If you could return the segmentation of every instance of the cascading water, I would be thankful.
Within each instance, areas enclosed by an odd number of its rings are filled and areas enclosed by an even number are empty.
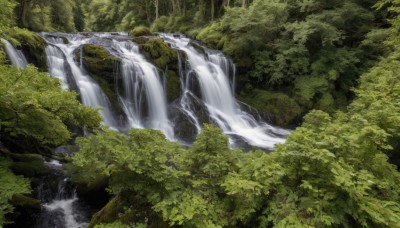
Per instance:
[[[38,218],[35,227],[40,228],[46,227],[69,228],[82,228],[87,227],[89,218],[88,217],[86,205],[77,198],[74,187],[70,185],[65,175],[61,165],[57,160],[53,160],[46,163],[52,171],[48,177],[45,177],[42,183],[36,191],[39,199],[42,201],[44,209]]]
[[[210,120],[218,125],[230,138],[233,145],[241,141],[253,146],[272,149],[276,143],[283,143],[288,131],[273,127],[263,122],[257,120],[247,112],[243,111],[234,97],[235,68],[233,63],[219,52],[212,51],[200,45],[196,48],[204,49],[201,53],[192,46],[189,39],[162,34],[161,36],[175,48],[185,53],[188,59],[187,69],[181,69],[181,75],[182,93],[179,100],[168,106],[164,90],[157,69],[140,54],[138,46],[132,42],[127,34],[94,33],[88,34],[53,34],[43,33],[42,35],[50,44],[46,51],[49,68],[49,72],[62,80],[64,89],[71,84],[68,79],[68,70],[72,75],[83,104],[94,107],[104,107],[100,112],[104,118],[104,124],[118,130],[125,130],[131,128],[151,128],[160,130],[171,140],[178,140],[182,142],[190,142],[201,130],[201,124]],[[82,60],[74,62],[74,55],[85,44],[93,44],[102,46],[111,54],[122,60],[117,70],[116,87],[116,92],[120,104],[127,118],[127,123],[118,123],[117,119],[111,109],[110,102],[101,90],[98,84],[87,75],[82,67]],[[180,115],[184,115],[185,134],[192,135],[182,140],[182,134],[176,135],[176,125],[182,126],[181,122],[182,118],[174,117],[174,125],[168,118],[168,110],[178,105]],[[193,75],[197,80],[198,86],[202,97],[197,96],[196,91],[193,87]],[[65,39],[69,40],[66,45]]]
[[[289,132],[285,130],[273,127],[265,123],[255,120],[253,116],[241,110],[233,95],[233,91],[234,86],[229,83],[228,75],[229,73],[228,60],[221,53],[211,51],[203,47],[206,56],[200,53],[190,44],[190,39],[183,37],[178,37],[166,34],[161,34],[162,37],[175,48],[186,53],[190,69],[187,69],[186,80],[194,73],[197,77],[201,91],[201,95],[211,118],[225,133],[230,136],[232,144],[236,144],[234,139],[238,137],[245,140],[248,144],[259,147],[272,149],[275,144],[285,142],[284,138]],[[191,105],[186,103],[192,99],[185,99],[185,94],[193,95],[188,84],[185,83],[184,94],[183,99],[181,99],[181,107],[187,107]],[[188,113],[193,110],[186,109]],[[190,115],[197,116],[194,112]]]
[[[64,53],[57,47],[52,45],[48,45],[45,50],[47,63],[48,67],[48,71],[50,75],[59,79],[60,79],[62,88],[66,90],[69,90],[68,80],[67,76],[66,67],[66,63]],[[63,42],[64,41],[60,38],[47,38],[53,43],[62,44]]]
[[[21,50],[17,50],[10,42],[4,39],[0,39],[4,44],[4,49],[12,65],[16,66],[20,68],[25,68],[28,64],[28,63],[22,51]]]
[[[58,47],[65,57],[64,61],[68,64],[75,81],[80,94],[81,100],[84,105],[90,106],[96,108],[103,108],[99,111],[103,118],[103,124],[117,130],[119,125],[112,111],[110,101],[101,89],[99,85],[85,73],[84,69],[74,61],[74,52],[84,44],[89,42],[90,38],[82,36],[78,34],[65,34],[64,38],[68,39],[68,43],[65,44],[62,39],[55,39],[47,33],[42,33],[42,37],[46,39],[52,46]],[[57,77],[61,77],[63,82],[67,81],[66,74],[67,70],[61,67],[60,61],[49,61],[49,73],[63,71],[65,74],[58,74]],[[59,57],[58,53],[50,53],[50,50],[48,54],[57,54],[53,56],[48,56],[48,59],[54,59]]]
[[[113,40],[112,47],[117,53],[118,57],[122,58],[120,73],[122,80],[121,86],[122,90],[119,94],[119,98],[128,117],[130,126],[134,128],[149,128],[161,130],[169,140],[175,140],[174,135],[173,128],[168,118],[166,97],[160,79],[157,69],[147,61],[144,58],[139,52],[139,47],[130,41],[119,41]],[[147,111],[147,121],[142,118],[142,112]],[[143,106],[147,107],[148,110],[143,110]],[[146,101],[146,105],[142,105],[144,101]]]

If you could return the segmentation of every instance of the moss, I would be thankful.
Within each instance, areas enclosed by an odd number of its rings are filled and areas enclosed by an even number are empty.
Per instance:
[[[152,33],[148,27],[144,26],[139,26],[137,27],[136,27],[129,32],[129,35],[133,37],[147,36],[151,36],[152,34]]]
[[[75,172],[74,175],[75,175],[73,181],[77,182],[78,186],[77,187],[77,191],[79,195],[89,195],[95,192],[101,191],[107,187],[109,183],[109,177],[103,174],[99,174],[90,182],[85,181],[84,178],[78,176],[78,175],[82,175],[82,173]]]
[[[37,154],[31,154],[25,153],[27,154],[17,153],[12,153],[6,150],[0,150],[0,154],[11,159],[14,162],[12,162],[10,167],[13,172],[18,175],[23,175],[23,176],[32,178],[47,174],[51,171],[45,163],[41,155]]]
[[[13,28],[9,28],[4,31],[6,35],[11,38],[10,41],[16,46],[20,47],[24,53],[29,62],[33,64],[43,71],[47,71],[47,66],[45,50],[47,43],[44,39],[35,33],[28,30],[14,27]]]
[[[281,92],[277,92],[261,90],[255,89],[248,93],[243,93],[239,95],[239,98],[246,103],[255,108],[265,117],[269,117],[272,121],[279,125],[283,126],[287,126],[297,122],[301,117],[303,113],[303,109],[298,105],[294,99],[285,94]]]
[[[135,43],[141,45],[139,44],[144,44],[151,38],[142,36],[140,37],[134,37],[133,40]]]
[[[147,227],[169,227],[166,223],[162,221],[161,217],[157,213],[152,210],[152,206],[133,194],[132,192],[124,192],[117,195],[105,206],[98,212],[94,214],[90,223],[88,227],[91,228],[98,224],[107,223],[119,222],[124,224],[141,223],[146,223]]]
[[[41,208],[41,202],[38,200],[28,196],[20,194],[16,194],[14,195],[13,196],[11,202],[14,206],[16,206],[28,209],[33,209],[40,210]]]
[[[82,46],[83,53],[82,60],[86,70],[94,80],[96,80],[103,91],[109,99],[112,105],[114,110],[119,114],[124,113],[119,104],[117,96],[115,92],[115,77],[114,66],[120,63],[120,59],[115,57],[110,54],[102,47],[90,44],[86,44]],[[79,59],[81,58],[81,53],[78,51],[75,56]]]
[[[163,39],[159,38],[151,38],[153,39],[149,39],[146,43],[139,46],[142,54],[158,68],[161,70],[165,69],[167,66],[169,70],[178,70],[178,60],[177,51],[171,48]]]
[[[175,100],[180,96],[181,92],[181,84],[179,76],[173,71],[168,70],[166,74],[167,84],[167,98],[169,102],[171,102]]]
[[[163,39],[159,38],[149,38],[146,43],[139,45],[141,53],[161,71],[167,70],[166,74],[167,80],[167,97],[168,101],[172,102],[180,96],[181,89],[180,80],[178,75],[179,67],[178,54],[176,50],[171,48]]]

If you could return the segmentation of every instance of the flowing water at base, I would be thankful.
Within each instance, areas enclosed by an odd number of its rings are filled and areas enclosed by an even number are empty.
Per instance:
[[[90,209],[87,204],[86,204],[77,197],[74,186],[69,182],[64,172],[62,165],[57,160],[53,160],[46,163],[51,170],[51,174],[49,176],[45,177],[41,185],[39,185],[36,191],[39,199],[41,200],[43,207],[42,211],[36,222],[35,228],[82,228],[87,227],[90,215],[89,213]]]

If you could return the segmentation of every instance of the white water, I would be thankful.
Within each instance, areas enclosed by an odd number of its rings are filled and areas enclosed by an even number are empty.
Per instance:
[[[62,88],[66,90],[69,90],[69,86],[68,84],[65,66],[65,57],[63,53],[60,49],[55,46],[51,45],[48,45],[45,50],[47,63],[48,67],[48,71],[50,75],[59,79],[60,79]],[[51,39],[52,43],[62,44],[63,43],[62,39],[58,38],[59,39]]]
[[[129,41],[119,41],[113,40],[112,46],[114,49],[122,59],[121,68],[122,86],[122,91],[119,95],[119,98],[128,117],[130,126],[133,128],[149,128],[161,130],[169,140],[175,140],[173,128],[168,118],[167,109],[167,103],[164,89],[160,81],[160,77],[156,68],[145,59],[139,52],[138,46]],[[142,103],[145,99],[147,110],[143,110]],[[143,119],[142,115],[143,111],[147,111],[147,118]]]
[[[49,204],[45,204],[44,207],[48,210],[50,211],[61,210],[64,215],[65,225],[66,227],[71,228],[83,228],[87,226],[89,224],[85,223],[78,223],[75,218],[74,213],[73,207],[73,203],[77,201],[78,199],[75,195],[73,198],[58,200],[53,201]]]
[[[162,37],[174,47],[185,52],[191,69],[188,71],[193,71],[196,73],[200,86],[202,98],[209,112],[210,116],[227,135],[234,136],[238,136],[242,138],[251,145],[259,147],[272,149],[276,143],[284,143],[284,138],[289,132],[285,130],[273,127],[263,122],[256,121],[253,116],[241,110],[233,95],[233,90],[234,86],[229,83],[228,75],[229,71],[228,65],[228,61],[222,54],[206,51],[208,56],[205,56],[193,48],[189,43],[190,39],[181,37],[177,38],[173,36],[163,34]],[[188,106],[182,98],[183,106]],[[187,94],[190,88],[185,88]]]
[[[118,129],[118,123],[113,114],[111,109],[111,105],[109,100],[100,87],[96,82],[87,75],[82,66],[77,64],[74,59],[75,55],[74,56],[75,51],[79,49],[84,44],[89,43],[90,38],[70,34],[66,37],[69,41],[68,44],[65,44],[58,39],[46,37],[46,34],[44,33],[43,37],[51,44],[59,48],[59,49],[64,55],[66,59],[64,59],[69,66],[72,74],[76,82],[81,98],[82,103],[87,106],[90,106],[96,108],[103,108],[98,112],[103,116],[103,120],[102,124],[110,127],[113,129]],[[67,70],[61,66],[61,61],[55,60],[53,65],[49,65],[49,73],[53,72],[57,73],[57,77],[61,77],[63,82],[67,82],[66,74]],[[65,72],[62,74],[58,74],[60,71]],[[54,55],[55,59],[59,57]],[[48,56],[48,58],[53,58],[53,57]]]
[[[82,228],[87,227],[88,223],[86,222],[87,220],[78,206],[79,202],[74,189],[67,186],[67,178],[64,177],[65,175],[60,162],[56,160],[52,160],[49,162],[45,162],[52,171],[52,175],[54,175],[52,182],[58,182],[56,192],[49,192],[51,184],[49,183],[43,183],[43,186],[39,187],[39,198],[43,201],[48,202],[43,204],[43,206],[46,210],[39,219],[38,222],[37,227],[46,227],[75,228]]]
[[[28,63],[22,51],[21,50],[17,50],[10,42],[4,39],[0,39],[4,44],[4,48],[7,55],[12,64],[12,65],[16,66],[20,68],[25,68],[28,64]]]

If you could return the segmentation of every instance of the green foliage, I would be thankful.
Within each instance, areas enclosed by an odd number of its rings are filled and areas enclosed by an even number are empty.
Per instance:
[[[47,74],[38,72],[34,67],[29,67],[25,69],[19,69],[15,67],[0,65],[0,117],[0,129],[3,139],[18,137],[30,138],[46,144],[59,144],[64,142],[72,136],[67,126],[82,126],[86,125],[89,129],[94,129],[98,127],[100,118],[96,111],[92,109],[79,104],[76,98],[76,93],[61,90],[59,80],[52,78]]]
[[[252,89],[251,91],[240,94],[239,98],[247,104],[255,108],[265,119],[269,119],[281,126],[286,126],[291,124],[301,117],[304,111],[296,101],[292,98],[282,92],[278,92],[268,91],[256,89]]]
[[[8,170],[9,162],[1,158],[0,158],[0,184],[1,182],[0,189],[0,226],[4,226],[7,222],[4,217],[8,213],[12,212],[13,208],[10,202],[13,196],[17,194],[30,193],[30,184],[28,180],[20,176],[17,176]]]
[[[95,228],[130,228],[131,226],[118,222],[113,222],[115,223],[104,224],[100,224],[95,226]],[[132,226],[134,227],[137,228],[146,228],[146,226],[136,225],[136,226]]]
[[[227,138],[216,128],[206,125],[191,148],[185,150],[165,140],[156,130],[133,130],[128,137],[115,132],[108,132],[80,140],[81,151],[74,158],[76,164],[89,174],[106,173],[112,179],[109,191],[120,194],[130,190],[147,200],[153,207],[171,225],[182,225],[192,227],[211,227],[234,226],[240,223],[263,227],[269,224],[279,227],[294,226],[298,227],[315,226],[352,226],[356,224],[366,226],[391,226],[400,223],[399,186],[400,175],[394,166],[388,163],[384,152],[390,148],[388,141],[389,134],[377,125],[371,125],[358,113],[339,113],[333,118],[318,110],[307,115],[304,125],[293,132],[284,145],[280,145],[274,153],[269,154],[259,151],[248,153],[229,149]],[[124,224],[138,220],[124,220]],[[128,204],[134,208],[136,204]]]
[[[18,0],[18,5],[16,9],[17,19],[18,25],[24,28],[28,28],[35,31],[59,31],[72,32],[76,31],[74,18],[75,14],[80,12],[75,11],[75,0],[44,0],[40,1],[32,0]]]
[[[16,2],[13,0],[0,0],[0,32],[2,31],[1,27],[6,26],[10,26],[13,24],[14,20],[13,20],[14,18],[13,11],[16,5]]]
[[[137,26],[139,27],[135,27],[133,30],[132,29],[129,33],[130,36],[135,37],[144,36],[148,36],[152,35],[152,34],[149,28],[145,26]]]

